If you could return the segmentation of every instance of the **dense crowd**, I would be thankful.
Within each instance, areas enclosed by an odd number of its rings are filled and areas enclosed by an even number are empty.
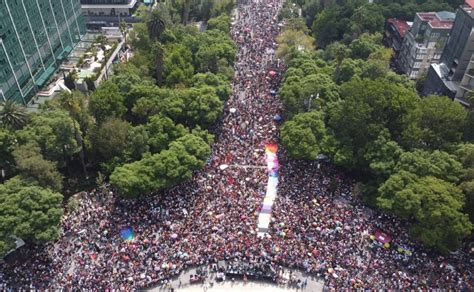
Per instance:
[[[170,190],[135,200],[122,200],[112,191],[97,190],[83,195],[77,208],[64,216],[60,240],[53,244],[26,251],[30,255],[27,261],[1,266],[2,280],[9,288],[76,288],[100,290],[109,289],[135,289],[157,285],[190,267],[215,264],[224,260],[229,263],[232,271],[244,268],[264,276],[278,274],[282,266],[304,270],[324,278],[327,287],[336,289],[356,287],[396,289],[427,287],[449,289],[472,289],[474,267],[463,256],[444,258],[438,255],[427,254],[409,241],[403,223],[380,215],[364,207],[352,196],[353,182],[341,175],[329,165],[288,160],[283,150],[279,152],[281,167],[279,190],[268,235],[262,238],[256,236],[257,215],[264,196],[267,179],[267,170],[253,166],[264,165],[264,143],[278,140],[277,122],[274,117],[281,114],[281,104],[273,92],[277,89],[283,69],[274,57],[275,39],[279,31],[277,16],[282,1],[274,0],[262,0],[257,2],[239,3],[232,29],[232,35],[238,46],[238,52],[233,85],[233,94],[226,104],[224,116],[216,131],[216,140],[208,164],[189,181]],[[395,241],[413,251],[411,256],[400,256],[396,250],[380,247],[368,238],[375,230],[382,230],[393,235]],[[119,232],[125,228],[133,230],[133,240],[125,240]]]

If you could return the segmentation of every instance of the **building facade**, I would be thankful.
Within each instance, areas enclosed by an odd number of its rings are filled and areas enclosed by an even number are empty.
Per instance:
[[[81,13],[79,0],[0,0],[0,100],[13,100],[27,104],[34,93],[38,91],[55,71],[59,64],[71,51],[85,33],[85,24]]]
[[[456,12],[456,18],[449,38],[443,51],[440,64],[433,64],[430,69],[423,91],[423,95],[433,94],[446,95],[451,97],[462,103],[467,105],[466,96],[474,92],[474,0],[467,0]]]
[[[385,31],[384,36],[384,41],[387,46],[393,48],[396,58],[401,50],[402,43],[405,36],[408,31],[413,24],[414,23],[394,18],[389,18],[386,23]]]
[[[414,20],[413,25],[404,38],[397,60],[398,65],[401,71],[408,75],[412,79],[416,79],[427,73],[431,63],[438,63],[448,38],[455,19],[455,13],[443,11],[441,12],[433,12],[417,13]]]
[[[81,0],[82,10],[87,22],[87,27],[92,30],[99,30],[103,27],[118,26],[120,21],[131,22],[135,22],[139,21],[132,16],[139,4],[138,0]]]

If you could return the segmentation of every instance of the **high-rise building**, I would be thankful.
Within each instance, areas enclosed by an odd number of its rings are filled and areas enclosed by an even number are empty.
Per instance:
[[[81,12],[79,0],[0,0],[0,100],[6,100],[11,99],[26,104],[34,93],[43,86],[56,69],[62,60],[66,58],[85,33],[85,25]]]
[[[433,94],[446,95],[457,100],[464,104],[469,105],[465,98],[474,92],[474,0],[466,0],[464,4],[456,12],[456,17],[448,40],[442,54],[440,64],[431,64],[423,91],[423,95]]]
[[[413,79],[418,78],[426,73],[431,63],[435,63],[439,62],[443,50],[454,22],[455,14],[451,12],[441,11],[443,12],[425,12],[416,14],[412,27],[405,36],[397,59],[400,70]]]

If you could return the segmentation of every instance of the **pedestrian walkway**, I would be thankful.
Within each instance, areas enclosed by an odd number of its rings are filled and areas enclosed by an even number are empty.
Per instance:
[[[228,292],[281,292],[285,291],[304,292],[319,292],[323,291],[324,284],[323,280],[298,270],[293,270],[294,276],[301,279],[305,279],[307,284],[304,288],[289,287],[288,285],[278,285],[274,283],[257,281],[250,281],[246,282],[242,281],[238,281],[232,282],[229,278],[228,280],[217,284],[214,280],[215,273],[211,273],[204,283],[191,285],[189,282],[190,275],[197,274],[197,269],[193,268],[182,273],[176,278],[171,281],[170,285],[167,285],[153,288],[147,291],[154,292],[166,292],[171,291],[169,287],[173,288],[175,292],[198,292],[205,291],[204,286],[208,287],[206,291],[213,292],[223,291]]]

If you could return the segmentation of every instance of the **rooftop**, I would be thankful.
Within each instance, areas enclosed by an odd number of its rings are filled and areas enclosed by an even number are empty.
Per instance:
[[[412,23],[410,24],[409,22],[395,18],[390,18],[387,20],[389,24],[393,25],[394,27],[398,32],[402,38],[403,38],[409,29],[411,27]]]
[[[446,11],[443,11],[439,12],[425,12],[417,13],[421,20],[429,23],[431,27],[435,28],[444,29],[450,29],[453,25],[455,18],[455,13],[450,12]]]
[[[110,8],[110,9],[114,8],[117,9],[121,8],[124,9],[126,8],[130,9],[134,7],[137,3],[138,0],[132,0],[128,3],[130,4],[83,4],[80,6],[84,9],[98,8],[102,9],[106,9]]]

